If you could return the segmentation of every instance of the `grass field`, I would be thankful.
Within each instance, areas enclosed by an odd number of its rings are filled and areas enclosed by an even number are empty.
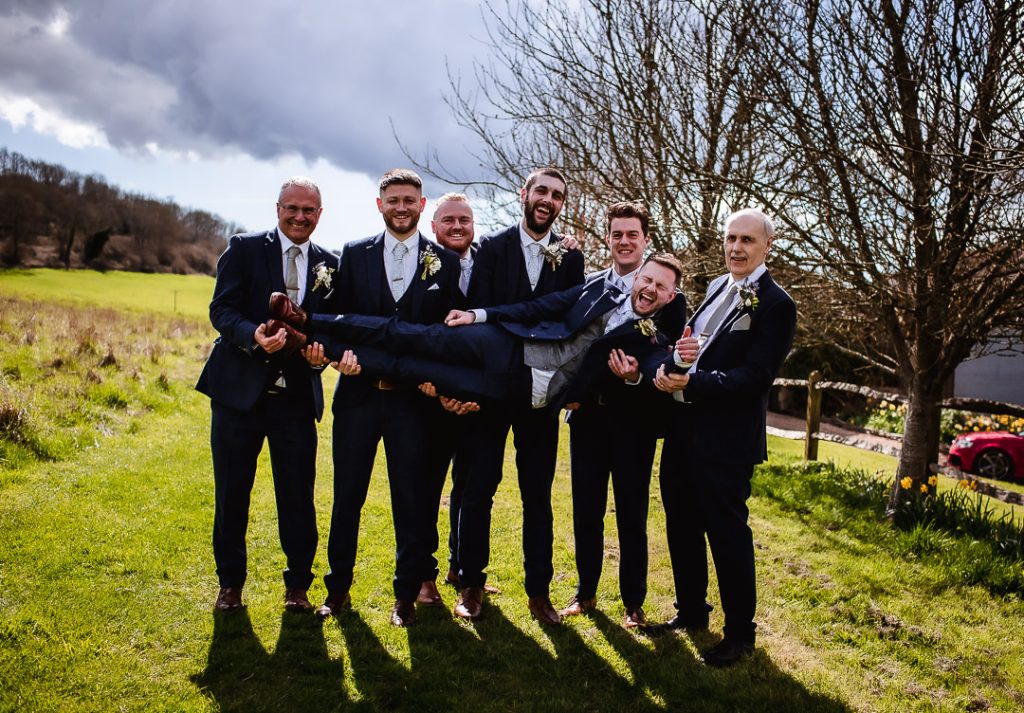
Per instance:
[[[394,541],[381,453],[364,513],[351,614],[320,624],[308,616],[285,614],[281,608],[283,556],[280,551],[268,461],[261,459],[249,531],[250,572],[244,613],[219,617],[211,609],[217,586],[209,544],[212,513],[208,402],[191,388],[213,335],[202,317],[213,281],[207,280],[201,309],[127,314],[83,305],[111,307],[109,275],[39,271],[62,297],[74,292],[77,306],[57,309],[10,298],[35,278],[0,272],[0,294],[9,298],[0,357],[6,394],[21,399],[67,372],[62,391],[37,396],[31,412],[85,412],[74,426],[93,438],[42,462],[21,459],[0,482],[0,711],[131,711],[430,710],[459,707],[494,710],[893,711],[1020,710],[1024,705],[1024,669],[1017,632],[1024,608],[1020,598],[994,596],[980,586],[964,586],[883,522],[842,508],[836,501],[755,496],[750,502],[759,566],[759,650],[749,662],[728,671],[707,670],[696,659],[697,648],[716,642],[723,623],[713,583],[711,633],[646,639],[623,631],[617,593],[614,517],[606,519],[607,553],[598,614],[549,631],[529,619],[521,580],[520,513],[515,477],[505,477],[495,502],[491,577],[501,588],[476,625],[452,618],[453,589],[442,589],[448,609],[422,610],[417,625],[404,631],[388,625]],[[566,603],[574,591],[567,443],[564,432],[555,489],[555,603]],[[652,493],[649,616],[658,621],[672,614],[671,579],[656,472]],[[322,422],[316,498],[322,547],[315,569],[323,574],[331,495],[330,418]],[[823,457],[872,471],[892,467],[885,457],[823,442]],[[117,288],[134,290],[140,303],[157,304],[173,276],[133,276]],[[54,351],[73,357],[82,339],[70,324],[91,325],[93,348],[47,373]],[[90,400],[89,370],[119,390],[122,398]],[[45,315],[29,345],[14,337],[32,314]],[[772,462],[790,460],[794,442],[771,439]],[[100,367],[107,340],[114,346],[116,365]],[[310,597],[326,594],[318,579]],[[149,350],[129,344],[149,339]],[[76,284],[63,288],[60,274]]]

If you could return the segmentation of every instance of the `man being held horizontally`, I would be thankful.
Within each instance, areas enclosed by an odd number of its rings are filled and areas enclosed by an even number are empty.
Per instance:
[[[669,547],[675,583],[677,615],[658,629],[706,629],[710,607],[706,601],[708,581],[707,544],[714,560],[725,621],[723,641],[703,653],[703,662],[713,666],[730,666],[754,649],[756,592],[754,550],[747,505],[754,466],[767,458],[765,426],[768,395],[775,377],[792,344],[796,322],[796,306],[788,294],[773,281],[764,264],[775,233],[772,221],[758,209],[745,209],[730,215],[725,222],[723,248],[728,273],[711,282],[705,299],[690,320],[672,358],[660,368],[654,384],[676,398],[662,455],[661,480]]]
[[[596,594],[604,557],[604,527],[609,477],[613,484],[619,545],[619,587],[625,609],[624,626],[631,629],[647,624],[642,608],[646,595],[648,550],[647,543],[647,521],[651,472],[661,422],[671,399],[648,384],[641,388],[620,380],[607,382],[597,397],[570,413],[570,445],[575,555],[579,580],[575,597],[561,613],[562,617],[589,613],[597,608]],[[640,270],[648,240],[649,213],[641,203],[626,202],[610,205],[607,215],[608,230],[606,238],[612,256],[612,266],[587,279],[603,279],[628,294]],[[686,299],[680,294],[665,307],[659,326],[674,340],[680,335],[686,318]],[[640,412],[649,415],[641,420],[629,416]],[[615,357],[627,363],[631,358],[621,354]]]
[[[273,230],[233,236],[219,261],[210,319],[220,334],[195,388],[212,398],[211,446],[215,488],[213,547],[220,587],[215,607],[226,612],[242,607],[241,592],[247,576],[246,534],[251,490],[255,479],[257,458],[266,440],[269,444],[282,548],[286,556],[285,607],[292,612],[312,610],[307,595],[317,543],[317,530],[313,497],[317,440],[315,423],[322,415],[324,402],[319,370],[313,370],[299,354],[285,351],[286,331],[266,329],[270,293],[286,290],[291,299],[311,310],[320,309],[320,301],[330,294],[338,265],[335,256],[309,241],[322,212],[319,188],[309,178],[295,177],[283,183],[277,201],[278,226]]]

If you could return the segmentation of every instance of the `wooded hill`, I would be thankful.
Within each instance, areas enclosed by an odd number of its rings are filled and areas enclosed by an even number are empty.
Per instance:
[[[186,209],[171,201],[123,191],[98,175],[82,175],[59,165],[31,159],[0,147],[0,264],[12,267],[53,267],[158,272],[215,274],[217,256],[224,250],[226,238],[242,229],[207,211]]]

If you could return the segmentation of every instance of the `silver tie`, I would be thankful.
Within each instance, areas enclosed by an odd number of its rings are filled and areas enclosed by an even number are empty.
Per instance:
[[[733,305],[733,295],[736,291],[736,284],[732,283],[725,291],[725,295],[704,326],[698,338],[702,343],[709,337],[714,334],[731,310]]]
[[[472,268],[472,264],[469,257],[460,258],[460,266],[461,270],[459,282],[459,288],[464,295],[468,295],[468,288],[471,276]]]
[[[287,249],[287,268],[285,278],[286,291],[289,298],[296,303],[299,303],[299,291],[298,272],[296,259],[301,252],[300,248],[296,246],[292,246]]]
[[[539,242],[535,242],[529,246],[530,256],[527,267],[531,289],[536,289],[543,264],[543,259],[541,255],[542,246]]]
[[[391,275],[391,289],[394,301],[397,303],[404,293],[406,289],[404,273],[404,261],[409,249],[403,242],[398,242],[393,249],[393,257]]]

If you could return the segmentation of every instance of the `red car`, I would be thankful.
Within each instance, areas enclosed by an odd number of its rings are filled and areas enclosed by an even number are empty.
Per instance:
[[[961,469],[987,478],[1024,480],[1024,433],[1018,434],[1006,432],[973,432],[958,436],[951,445],[948,457],[949,463]]]

